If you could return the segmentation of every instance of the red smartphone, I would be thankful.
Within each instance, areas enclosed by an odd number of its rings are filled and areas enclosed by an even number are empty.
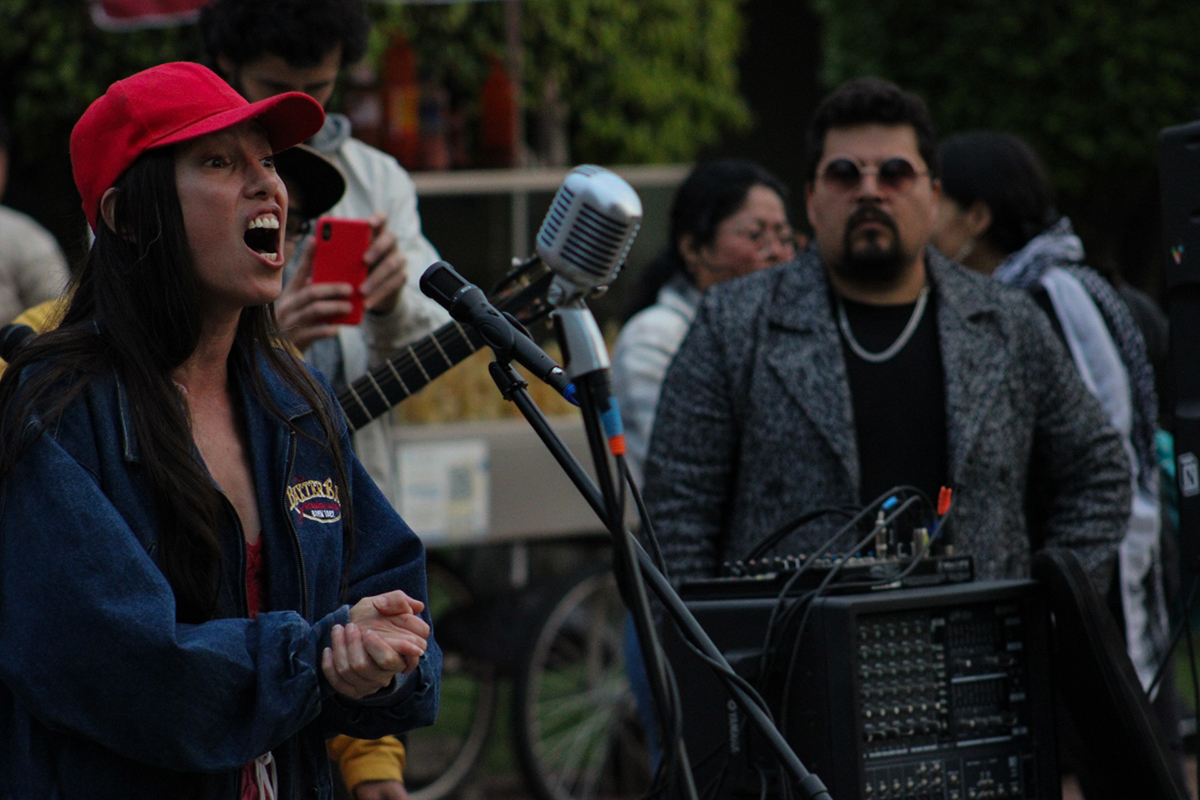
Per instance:
[[[367,220],[329,217],[320,217],[316,224],[315,246],[312,265],[312,281],[320,283],[348,283],[355,289],[348,299],[354,308],[348,313],[325,321],[334,324],[357,325],[363,320],[364,298],[358,289],[368,274],[364,256],[371,242],[372,232]]]

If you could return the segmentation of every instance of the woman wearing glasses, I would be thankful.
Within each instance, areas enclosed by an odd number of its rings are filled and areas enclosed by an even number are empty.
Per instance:
[[[662,382],[669,363],[685,337],[703,292],[714,285],[794,258],[797,237],[789,222],[786,208],[787,188],[780,180],[758,165],[745,160],[725,159],[698,165],[678,189],[670,214],[669,247],[646,269],[632,303],[633,314],[620,333],[612,358],[612,382],[625,427],[628,466],[635,480],[640,484]],[[640,650],[631,622],[627,622],[625,645],[626,664],[654,761],[658,759],[657,728]]]
[[[612,379],[625,427],[627,457],[631,471],[640,484],[661,385],[667,366],[685,336],[702,293],[715,284],[793,259],[797,245],[796,234],[789,223],[786,202],[788,190],[780,180],[754,162],[725,158],[696,166],[678,190],[670,212],[669,246],[645,271],[631,305],[632,315],[619,336],[613,356]]]

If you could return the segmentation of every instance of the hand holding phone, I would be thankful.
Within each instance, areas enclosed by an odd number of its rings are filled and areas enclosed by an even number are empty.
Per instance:
[[[352,288],[352,293],[347,299],[352,305],[352,310],[347,314],[325,320],[332,324],[357,325],[363,320],[364,298],[360,290],[361,285],[366,279],[368,270],[364,257],[372,239],[371,225],[367,220],[329,217],[322,217],[317,220],[312,267],[312,279],[314,283],[348,283]]]

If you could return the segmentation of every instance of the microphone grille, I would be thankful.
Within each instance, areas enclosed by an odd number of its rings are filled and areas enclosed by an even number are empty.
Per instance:
[[[558,192],[537,236],[537,252],[551,269],[577,286],[587,288],[606,284],[613,279],[624,261],[640,226],[642,211],[641,201],[630,185],[610,170],[591,165],[585,165],[571,170]]]

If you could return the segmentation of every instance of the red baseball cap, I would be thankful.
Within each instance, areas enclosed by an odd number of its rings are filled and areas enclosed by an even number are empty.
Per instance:
[[[324,110],[313,98],[298,92],[285,93],[251,104],[211,70],[196,63],[176,62],[155,66],[111,85],[105,94],[92,103],[72,130],[70,149],[74,176],[90,226],[95,230],[102,195],[143,152],[220,131],[254,118],[264,126],[274,152],[287,149],[311,137],[324,123]]]

